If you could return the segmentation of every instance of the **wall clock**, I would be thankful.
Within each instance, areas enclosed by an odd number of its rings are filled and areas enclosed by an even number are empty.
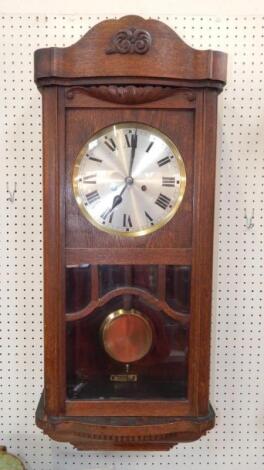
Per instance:
[[[35,52],[35,79],[43,98],[44,227],[45,339],[45,385],[36,416],[37,425],[53,439],[72,443],[77,449],[141,450],[166,450],[179,442],[196,440],[214,425],[214,412],[209,402],[209,366],[215,155],[217,114],[217,97],[226,81],[226,55],[220,52],[195,50],[187,45],[168,26],[158,21],[128,16],[117,20],[108,20],[98,24],[75,44],[67,48],[42,49]]]

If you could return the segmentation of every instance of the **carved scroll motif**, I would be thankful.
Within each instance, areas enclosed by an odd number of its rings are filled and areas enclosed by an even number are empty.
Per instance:
[[[119,30],[112,39],[109,48],[106,49],[106,54],[111,54],[116,53],[125,54],[130,53],[145,54],[150,48],[152,41],[151,35],[148,31],[131,27],[131,28]]]

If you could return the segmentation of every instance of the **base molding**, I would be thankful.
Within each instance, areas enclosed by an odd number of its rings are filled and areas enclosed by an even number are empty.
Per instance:
[[[119,450],[138,451],[142,450],[151,451],[165,451],[170,449],[179,442],[189,442],[197,440],[209,430],[214,427],[215,419],[215,414],[211,405],[209,404],[208,414],[204,416],[172,417],[77,417],[62,416],[56,417],[46,415],[44,409],[44,400],[42,395],[36,413],[36,424],[46,434],[55,441],[70,443],[79,450],[102,450],[121,451]]]

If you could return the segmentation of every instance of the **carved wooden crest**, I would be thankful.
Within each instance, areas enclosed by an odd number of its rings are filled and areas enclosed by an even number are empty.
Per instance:
[[[125,54],[130,53],[145,54],[149,49],[151,45],[152,39],[150,33],[146,30],[142,29],[138,29],[134,27],[123,29],[119,30],[112,38],[110,47],[106,50],[106,54],[111,54],[116,53]]]
[[[146,20],[135,15],[113,20],[105,20],[89,30],[78,42],[67,48],[60,48],[56,47],[37,50],[35,54],[35,79],[39,87],[45,83],[51,84],[65,84],[68,79],[76,81],[76,85],[92,84],[98,84],[100,80],[111,79],[112,85],[119,77],[136,77],[147,81],[148,85],[153,84],[153,77],[157,77],[161,80],[171,80],[196,81],[199,87],[203,79],[210,86],[221,89],[226,79],[226,55],[217,51],[196,50],[188,45],[167,25],[159,21],[150,19]]]

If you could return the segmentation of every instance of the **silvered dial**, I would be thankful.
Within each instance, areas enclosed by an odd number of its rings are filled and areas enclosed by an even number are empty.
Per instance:
[[[102,130],[93,136],[84,146],[78,156],[73,170],[73,185],[76,201],[85,217],[98,228],[109,233],[125,236],[136,236],[145,235],[158,229],[168,222],[174,215],[182,200],[185,189],[186,179],[184,164],[178,149],[168,137],[155,128],[139,123],[131,122],[115,124]]]

